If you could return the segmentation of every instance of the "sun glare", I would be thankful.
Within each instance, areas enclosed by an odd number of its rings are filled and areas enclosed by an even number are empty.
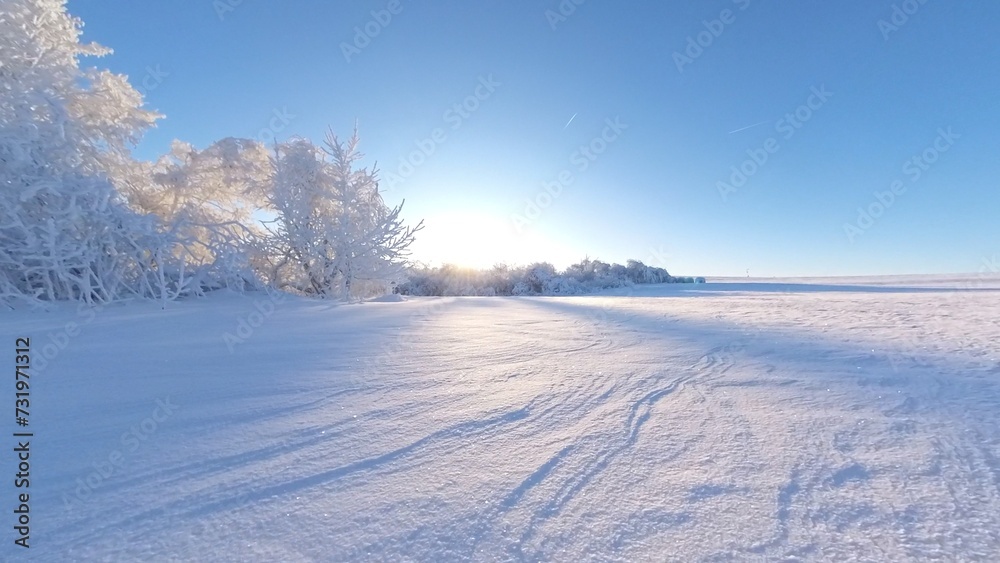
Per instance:
[[[563,255],[566,251],[542,235],[529,231],[518,233],[511,222],[485,215],[464,213],[432,217],[425,220],[425,228],[419,234],[413,246],[413,259],[434,265],[453,264],[464,267],[485,269],[499,263],[515,265],[544,260],[550,261]]]

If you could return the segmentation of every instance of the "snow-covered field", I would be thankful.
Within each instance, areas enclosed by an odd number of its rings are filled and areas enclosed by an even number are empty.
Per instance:
[[[4,560],[397,561],[509,561],[1000,560],[1000,277],[940,277],[804,280],[736,280],[698,285],[644,287],[585,297],[491,298],[417,298],[340,306],[290,297],[221,295],[167,305],[129,304],[91,310],[1,311],[0,328],[11,372],[15,337],[31,337],[31,549],[13,546],[15,442],[7,433],[3,468]],[[0,396],[10,406],[8,426],[13,431],[13,377]]]

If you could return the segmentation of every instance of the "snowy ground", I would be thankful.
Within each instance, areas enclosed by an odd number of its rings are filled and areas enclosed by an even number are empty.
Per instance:
[[[169,305],[133,304],[97,311],[0,311],[0,335],[12,364],[15,337],[31,336],[34,369],[31,392],[31,549],[14,547],[14,437],[3,444],[4,560],[398,561],[507,560],[517,561],[1000,560],[1000,277],[827,280],[737,280],[699,285],[645,287],[598,296],[557,298],[424,298],[340,306],[290,298],[220,296]],[[0,397],[15,409],[12,377]]]

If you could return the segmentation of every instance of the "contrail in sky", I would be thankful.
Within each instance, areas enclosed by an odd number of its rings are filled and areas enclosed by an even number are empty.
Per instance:
[[[729,132],[729,134],[732,134],[738,132],[755,127],[768,123],[770,122],[768,121],[763,121],[758,123],[737,129]]]
[[[578,114],[579,113],[575,113],[570,119],[564,127],[564,131],[569,126]]]

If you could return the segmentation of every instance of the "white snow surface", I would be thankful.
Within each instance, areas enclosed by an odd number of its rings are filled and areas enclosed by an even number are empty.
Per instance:
[[[1000,560],[1000,277],[969,276],[813,280],[711,280],[707,284],[636,287],[586,297],[428,298],[340,305],[291,297],[217,295],[167,304],[143,302],[88,309],[0,310],[0,330],[11,369],[15,337],[32,338],[30,549],[13,546],[15,442],[8,431],[2,449],[4,561],[557,561]],[[0,397],[10,405],[8,427],[14,432],[12,377]],[[76,322],[80,333],[65,337],[65,323]]]

